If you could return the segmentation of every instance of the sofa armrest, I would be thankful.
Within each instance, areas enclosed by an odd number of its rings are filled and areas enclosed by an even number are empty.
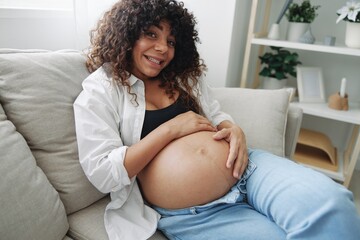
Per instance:
[[[293,157],[295,150],[298,137],[300,131],[303,113],[302,109],[300,107],[294,106],[290,104],[289,107],[287,117],[287,122],[285,136],[285,156],[290,159],[293,159]]]

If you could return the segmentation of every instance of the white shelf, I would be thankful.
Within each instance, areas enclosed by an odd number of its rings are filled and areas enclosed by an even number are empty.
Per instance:
[[[320,52],[347,55],[356,56],[360,56],[360,49],[349,48],[345,46],[339,46],[341,45],[333,46],[323,45],[322,43],[308,44],[296,42],[292,42],[281,40],[273,40],[265,38],[252,38],[251,42],[252,44],[269,46],[282,47],[303,50]]]
[[[327,103],[307,103],[291,102],[291,105],[297,106],[301,108],[302,109],[304,114],[306,114],[325,118],[344,122],[353,124],[360,125],[360,109],[358,105],[356,104],[350,104],[349,109],[348,111],[343,111],[332,109],[328,107]]]

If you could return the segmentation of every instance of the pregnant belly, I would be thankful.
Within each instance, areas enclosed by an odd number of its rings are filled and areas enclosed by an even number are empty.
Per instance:
[[[237,181],[232,175],[232,169],[226,168],[226,160],[228,156],[229,146],[225,140],[218,141],[213,139],[214,132],[199,132],[185,136],[170,143],[158,154],[138,176],[138,178],[144,198],[150,203],[159,207],[171,209],[178,209],[207,203],[216,199],[226,194],[229,190]]]

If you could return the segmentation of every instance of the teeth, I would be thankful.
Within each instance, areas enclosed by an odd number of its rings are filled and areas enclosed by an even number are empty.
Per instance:
[[[150,60],[152,62],[157,63],[155,64],[160,64],[160,61],[157,60],[151,57],[147,57],[149,61]]]

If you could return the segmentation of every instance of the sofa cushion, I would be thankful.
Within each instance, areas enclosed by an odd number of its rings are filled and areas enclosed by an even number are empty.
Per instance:
[[[285,155],[285,133],[287,121],[287,115],[289,103],[289,92],[283,89],[275,90],[252,89],[238,88],[214,88],[213,91],[214,97],[219,100],[223,111],[228,113],[233,117],[235,122],[242,128],[246,136],[248,147],[255,148],[259,148],[265,150],[282,157]]]
[[[0,53],[0,102],[3,106],[6,114],[26,140],[35,158],[38,165],[44,172],[51,183],[59,193],[67,213],[71,213],[87,206],[105,196],[96,190],[87,179],[78,161],[78,157],[73,110],[73,102],[82,89],[81,84],[84,78],[89,74],[85,66],[85,57],[78,52],[65,50],[56,52],[11,50],[7,49]]]
[[[7,119],[1,104],[0,106],[0,150],[1,154],[0,167],[0,174],[1,178],[0,185],[0,204],[1,208],[0,221],[0,227],[1,239],[36,239],[40,240],[57,239],[62,239],[65,235],[68,229],[68,225],[66,213],[58,194],[49,182],[42,170],[38,167],[32,154],[23,137],[16,131],[15,126]]]
[[[107,196],[88,207],[79,211],[68,216],[70,227],[68,234],[72,238],[80,240],[104,240],[108,239],[104,224],[104,215],[105,209],[107,205],[110,201],[110,197]],[[150,240],[164,240],[168,239],[159,231],[156,231],[154,235],[148,239]]]

